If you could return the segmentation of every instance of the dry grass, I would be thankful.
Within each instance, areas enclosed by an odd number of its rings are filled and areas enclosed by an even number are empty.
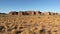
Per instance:
[[[33,15],[35,16],[21,16],[15,15],[13,16],[0,16],[0,34],[60,34],[60,16],[58,15],[47,15],[43,16],[45,15],[42,16],[38,15],[40,16]]]

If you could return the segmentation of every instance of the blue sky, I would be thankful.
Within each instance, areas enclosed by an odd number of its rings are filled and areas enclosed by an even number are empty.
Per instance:
[[[22,10],[20,11],[30,10],[34,10],[38,11],[39,10],[43,12],[44,11],[48,12],[47,11],[55,12],[59,12],[60,10],[60,0],[0,0],[0,12],[4,13],[2,12],[7,13],[11,11],[18,11]]]

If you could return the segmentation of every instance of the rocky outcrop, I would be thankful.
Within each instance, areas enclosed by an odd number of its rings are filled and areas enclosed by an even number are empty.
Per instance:
[[[14,12],[10,12],[9,15],[21,15],[19,16],[24,15],[59,15],[59,13],[48,12],[44,12],[36,11],[23,11],[25,12],[21,11],[17,12],[16,11]]]

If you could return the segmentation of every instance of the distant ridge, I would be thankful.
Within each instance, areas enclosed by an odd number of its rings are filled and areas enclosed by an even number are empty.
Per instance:
[[[18,11],[20,12],[14,11],[9,12],[8,14],[4,13],[0,13],[0,15],[60,15],[60,13],[52,12],[47,12],[35,11]]]
[[[8,15],[5,13],[0,13],[0,15]]]

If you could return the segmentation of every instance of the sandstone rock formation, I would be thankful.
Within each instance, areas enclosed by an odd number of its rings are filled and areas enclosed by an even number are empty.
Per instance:
[[[33,11],[29,11],[21,12],[23,11],[18,12],[14,11],[16,12],[11,12],[5,15],[1,15],[0,18],[0,34],[60,34],[60,14],[59,13],[47,12]]]

